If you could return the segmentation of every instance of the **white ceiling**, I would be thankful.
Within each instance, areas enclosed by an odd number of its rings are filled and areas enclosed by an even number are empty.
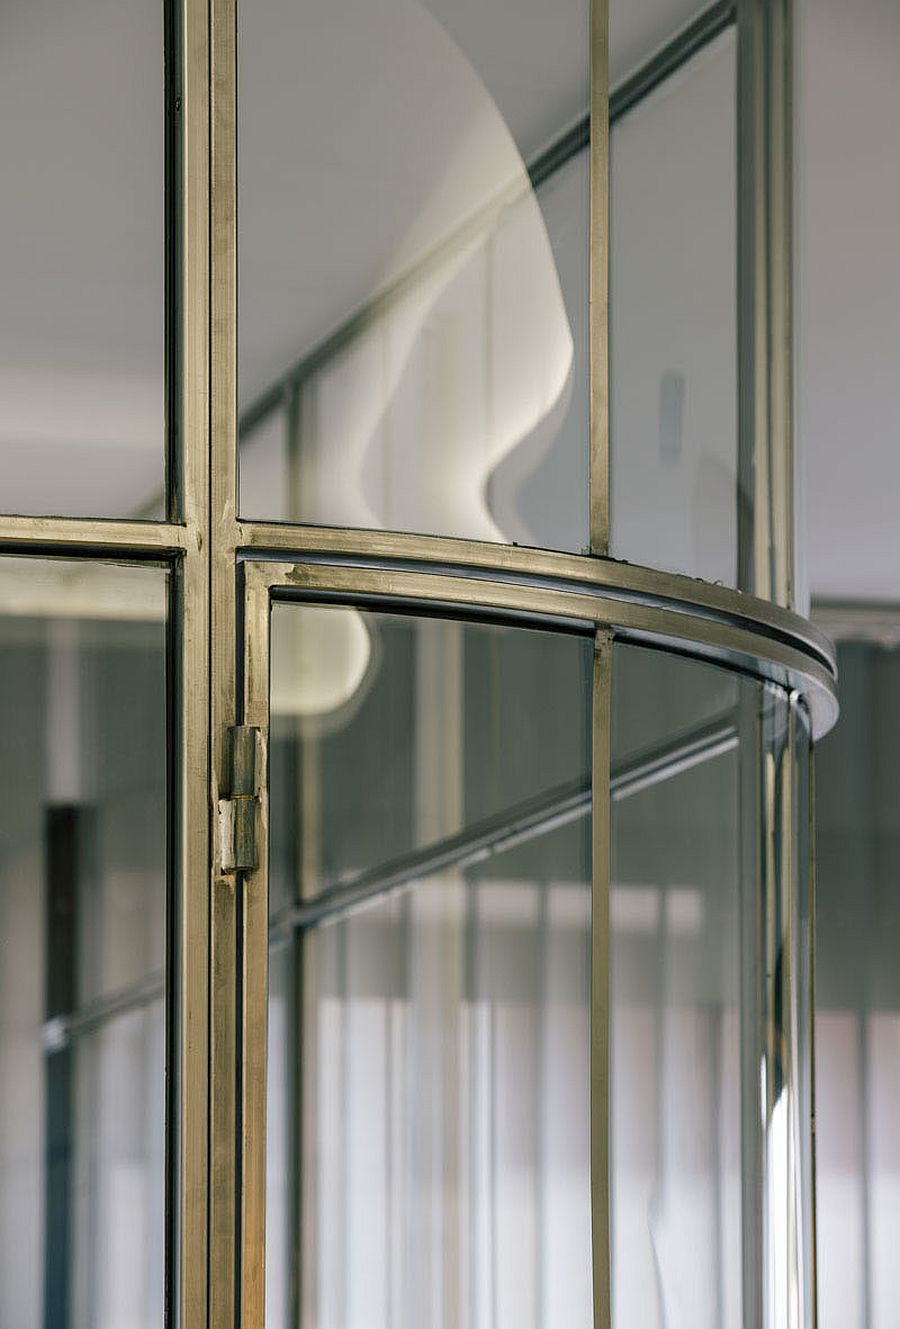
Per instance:
[[[526,159],[582,111],[587,87],[585,0],[302,0],[253,0],[242,25],[242,254],[271,298],[244,310],[242,370],[244,394],[253,395],[463,210],[513,142]],[[0,215],[3,280],[0,308],[0,507],[25,511],[45,508],[122,515],[153,496],[162,468],[163,346],[161,20],[157,0],[7,0],[0,17],[0,156],[6,181]],[[815,595],[900,599],[900,525],[894,516],[900,483],[900,170],[895,143],[900,117],[900,6],[893,0],[798,0],[797,265],[798,437],[805,456],[809,575]],[[703,6],[683,0],[612,0],[611,79],[617,81]],[[267,261],[301,241],[312,263],[302,305],[278,301],[284,265]],[[448,32],[469,58],[436,84]],[[266,201],[287,182],[296,195],[296,209],[272,208]],[[352,12],[355,42],[348,42],[346,15]]]

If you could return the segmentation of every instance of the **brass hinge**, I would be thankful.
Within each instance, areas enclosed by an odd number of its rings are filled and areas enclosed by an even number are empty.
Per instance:
[[[231,743],[230,778],[231,790],[229,798],[219,800],[217,807],[217,829],[219,870],[224,873],[254,869],[258,863],[257,842],[258,802],[257,749],[259,731],[255,726],[232,726],[229,731]]]

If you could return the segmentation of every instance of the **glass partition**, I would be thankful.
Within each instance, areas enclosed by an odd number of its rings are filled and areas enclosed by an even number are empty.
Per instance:
[[[365,1325],[589,1323],[591,1300],[589,1156],[590,894],[590,639],[528,629],[282,603],[273,610],[273,641],[295,622],[299,637],[319,634],[318,615],[360,622],[371,644],[372,676],[326,711],[299,711],[302,694],[312,697],[310,659],[275,646],[272,673],[272,898],[283,903],[272,936],[269,1026],[267,1325]]]
[[[810,903],[808,875],[808,732],[803,712],[779,689],[661,653],[620,645],[614,663],[612,834],[610,913],[613,1323],[619,1329],[676,1324],[699,1326],[812,1326]],[[692,690],[731,699],[715,726],[697,722]],[[625,701],[638,699],[634,677],[643,681],[638,725]]]
[[[0,17],[0,169],[5,185],[0,224],[3,299],[0,303],[0,505],[5,513],[101,517],[164,516],[165,352],[165,144],[164,6],[161,0],[9,0]]]
[[[737,586],[738,504],[753,500],[739,495],[737,434],[736,167],[736,41],[733,28],[719,37],[613,124],[610,145],[610,479],[611,551],[615,557]]]
[[[590,3],[531,5],[526,13],[509,0],[478,4],[441,0],[323,0],[294,7],[267,0],[239,10],[239,399],[241,447],[241,511],[244,516],[408,531],[583,550],[588,546],[588,173],[583,141],[548,153],[588,111]]]
[[[0,561],[0,720],[4,735],[0,829],[0,1243],[0,1324],[25,1329],[62,1325],[85,1329],[109,1325],[159,1326],[163,1320],[165,1232],[166,693],[165,647],[167,576],[162,570],[3,557]]]
[[[607,63],[603,0],[164,0],[13,0],[0,22],[3,297],[0,319],[0,714],[6,759],[0,772],[0,1325],[27,1329],[444,1328],[584,1328],[604,1318],[607,1145],[611,1151],[614,1329],[674,1323],[812,1329],[811,976],[806,701],[821,733],[834,718],[834,672],[828,646],[807,623],[726,587],[791,599],[790,149],[788,5],[613,5],[613,79],[656,52],[612,97],[612,556],[589,554],[589,433],[595,438],[594,547],[605,554],[606,303],[601,90]],[[611,1004],[590,980],[603,970],[608,857],[592,812],[605,821],[612,800]],[[612,770],[604,758],[612,661]]]
[[[667,748],[669,756],[644,783],[622,785],[612,803],[612,869],[610,898],[612,1143],[613,1323],[620,1329],[652,1329],[673,1323],[723,1329],[742,1325],[742,1270],[740,997],[741,993],[740,776],[737,703],[739,690],[758,686],[700,664],[620,646],[614,656],[613,765],[639,765]],[[691,759],[680,757],[703,731],[690,700],[690,692],[723,697],[719,715],[725,737]],[[629,737],[637,730],[628,700],[641,712],[639,745]]]

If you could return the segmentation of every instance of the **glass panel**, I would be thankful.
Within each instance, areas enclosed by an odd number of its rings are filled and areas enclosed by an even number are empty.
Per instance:
[[[612,809],[611,963],[612,1055],[613,1310],[616,1329],[651,1329],[671,1323],[722,1329],[741,1325],[741,1194],[739,821],[737,741],[727,750],[681,771],[674,753],[655,780],[615,800]],[[693,670],[697,689],[719,685],[719,671],[663,655],[617,646],[614,661],[613,763],[625,762],[620,733],[631,717],[621,703],[632,668],[654,686],[644,697],[667,696],[669,674]],[[665,751],[674,724],[687,739],[693,718],[690,708],[677,715],[678,691],[671,698],[659,745]]]
[[[166,734],[165,637],[167,574],[158,569],[4,557],[0,562],[0,717],[7,758],[0,775],[0,1324],[25,1329],[61,1324],[82,1329],[116,1325],[157,1326],[162,1322],[164,1226]]]
[[[275,604],[272,615],[272,904],[275,909],[295,898],[294,865],[287,850],[298,834],[298,811],[310,821],[303,836],[302,888],[309,897],[462,831],[489,833],[514,811],[522,814],[588,787],[591,736],[584,720],[590,704],[590,651],[583,641],[556,633],[300,604]]]
[[[0,304],[0,471],[4,512],[85,516],[162,516],[164,509],[164,122],[163,5],[157,0],[9,0],[0,19],[0,165],[4,186],[0,223],[3,298]]]
[[[635,766],[640,779],[621,779],[613,793],[611,918],[613,1321],[617,1329],[683,1324],[731,1329],[747,1323],[803,1329],[811,1323],[810,1204],[811,1193],[808,831],[808,732],[801,712],[795,714],[795,744],[791,747],[787,694],[732,675],[736,695],[731,735],[708,743],[708,726],[678,711],[679,694],[669,681],[687,667],[711,694],[720,682],[720,670],[620,645],[614,659],[613,764],[624,777]],[[655,695],[669,699],[654,766],[651,743],[636,762],[626,744],[633,724],[623,705],[634,669]]]
[[[328,609],[331,615],[358,618],[372,644],[373,678],[326,714],[287,717],[284,696],[302,686],[313,696],[311,660],[342,677],[323,634],[304,658],[272,655],[272,900],[296,901],[273,934],[270,997],[267,1325],[386,1326],[590,1323],[589,1069],[591,640],[528,629]],[[369,902],[316,918],[329,886],[358,882],[365,870]],[[296,618],[310,638],[316,607],[279,605],[273,621]],[[419,853],[401,883],[394,873],[400,849]]]
[[[518,542],[579,550],[588,544],[588,398],[587,391],[588,153],[578,143],[553,158],[544,152],[587,113],[589,93],[589,0],[522,6],[509,0],[314,0],[301,6],[263,0],[239,12],[239,403],[241,418],[241,510],[243,515]]]
[[[616,123],[612,131],[610,205],[611,540],[614,557],[736,585],[738,489],[736,365],[736,70],[734,34],[730,30]]]
[[[741,686],[738,674],[709,666],[703,667],[689,658],[647,650],[631,650],[626,653],[627,668],[618,668],[615,681],[616,697],[613,734],[614,740],[613,769],[622,773],[645,755],[649,756],[662,744],[673,744],[701,735],[713,735],[729,726],[736,727]]]
[[[78,1124],[72,1161],[71,1277],[72,1302],[69,1323],[84,1329],[100,1326],[132,1326],[155,1329],[164,1324],[165,1260],[165,1008],[162,998],[84,1033],[73,1045],[74,1117]]]

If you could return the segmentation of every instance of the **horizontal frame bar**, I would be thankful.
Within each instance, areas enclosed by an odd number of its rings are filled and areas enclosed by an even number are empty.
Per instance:
[[[377,530],[361,530],[261,522],[241,522],[237,551],[250,559],[345,562],[357,566],[394,564],[399,572],[415,564],[440,566],[440,571],[454,576],[457,569],[476,570],[497,578],[538,578],[572,588],[592,588],[612,597],[639,598],[697,616],[723,619],[801,646],[833,673],[836,667],[832,643],[807,620],[769,601],[695,578],[620,561],[523,546]]]
[[[189,549],[190,535],[188,526],[166,522],[119,521],[112,519],[89,519],[56,517],[0,516],[0,553],[26,552],[91,556],[113,556],[133,559],[173,557],[185,553]]]

